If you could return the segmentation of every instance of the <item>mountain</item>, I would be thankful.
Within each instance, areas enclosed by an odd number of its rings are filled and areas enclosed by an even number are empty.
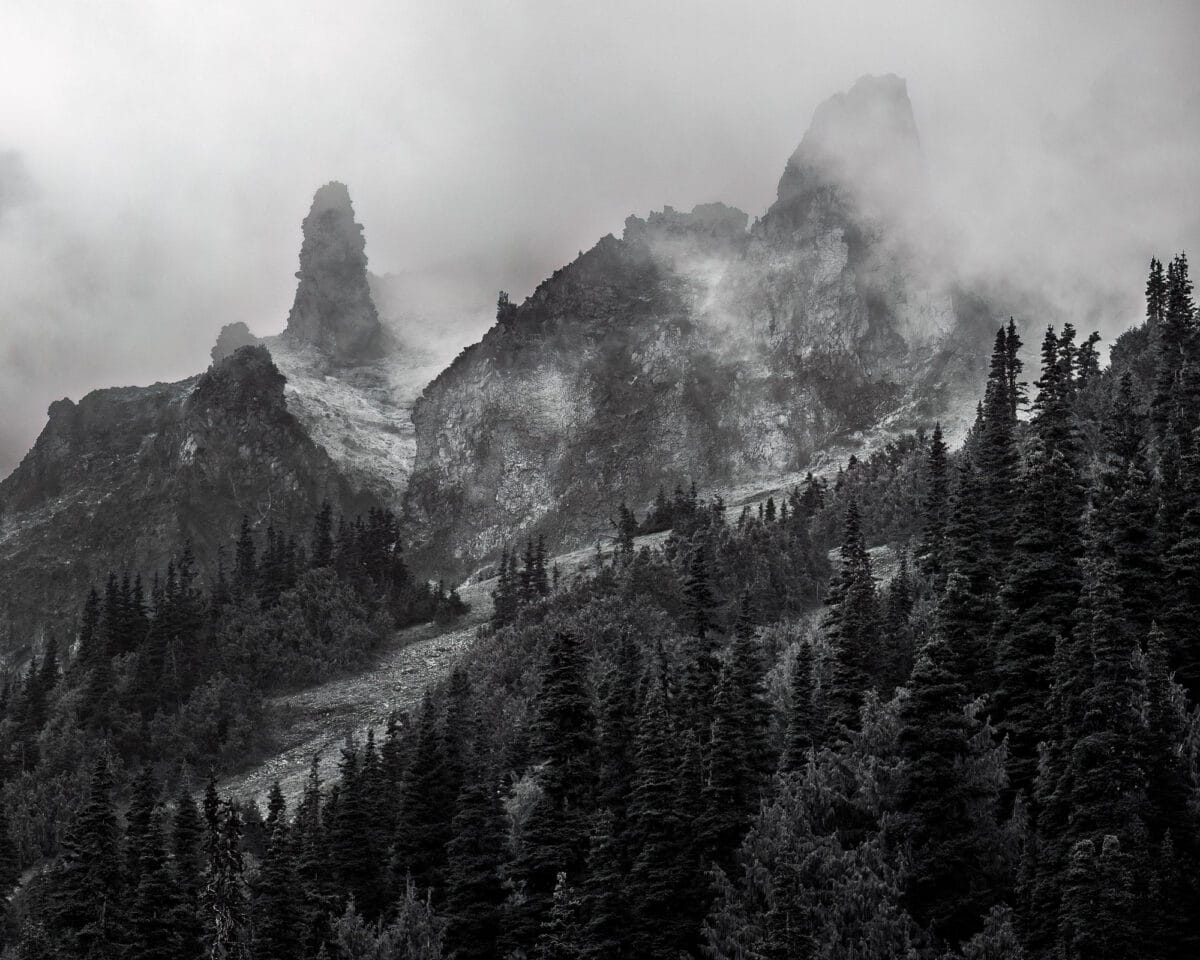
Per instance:
[[[645,504],[659,487],[694,481],[703,486],[785,475],[805,467],[827,445],[954,414],[980,381],[991,319],[980,300],[961,288],[930,208],[919,140],[904,80],[888,76],[866,78],[823,104],[780,178],[777,200],[759,220],[719,203],[628,218],[621,239],[610,235],[546,281],[520,306],[501,295],[495,325],[429,385],[412,411],[418,450],[405,502],[432,563],[456,571],[534,529],[557,545],[605,532],[616,498]]]
[[[46,426],[30,451],[0,487],[0,594],[6,598],[0,654],[35,644],[41,631],[57,629],[70,636],[83,594],[114,568],[149,577],[189,542],[203,571],[214,573],[220,548],[231,550],[244,514],[259,532],[269,525],[305,537],[322,502],[328,499],[337,511],[353,515],[378,505],[396,505],[415,446],[406,414],[426,371],[416,361],[396,354],[397,345],[380,322],[369,294],[362,227],[355,222],[347,187],[333,182],[319,189],[304,226],[296,299],[283,335],[259,339],[243,324],[226,325],[213,349],[213,364],[205,373],[179,382],[93,391],[76,403],[64,398],[51,405]]]
[[[96,391],[78,402],[57,401],[35,446],[0,488],[0,583],[9,603],[0,651],[37,641],[36,630],[72,622],[85,589],[114,567],[150,575],[189,540],[203,569],[213,570],[219,546],[230,547],[242,517],[302,534],[323,497],[350,514],[376,504],[404,510],[419,569],[456,577],[534,530],[564,548],[607,533],[615,502],[644,506],[661,486],[773,483],[901,430],[969,409],[992,321],[979,298],[962,289],[930,208],[921,148],[904,82],[896,77],[867,78],[822,105],[780,178],[777,199],[760,219],[719,203],[628,217],[621,239],[608,235],[517,305],[501,294],[495,326],[439,373],[437,358],[419,348],[420,319],[382,319],[373,299],[363,232],[344,184],[331,181],[318,189],[303,224],[295,300],[281,334],[260,338],[239,322],[220,331],[209,372],[177,383]]]

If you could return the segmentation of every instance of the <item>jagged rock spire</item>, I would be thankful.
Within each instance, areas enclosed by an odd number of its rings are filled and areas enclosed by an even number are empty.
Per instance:
[[[335,181],[318,188],[309,213],[303,222],[303,240],[300,255],[299,283],[285,334],[290,339],[316,345],[333,361],[346,362],[378,357],[382,344],[382,333],[377,312],[369,291],[366,269],[367,260],[362,226],[356,223],[347,186]]]
[[[823,102],[815,112],[810,126],[786,166],[778,187],[778,199],[773,209],[803,205],[815,192],[832,188],[852,198],[863,213],[870,215],[892,215],[912,204],[926,189],[924,162],[906,82],[895,75],[861,77],[846,93],[840,93]]]

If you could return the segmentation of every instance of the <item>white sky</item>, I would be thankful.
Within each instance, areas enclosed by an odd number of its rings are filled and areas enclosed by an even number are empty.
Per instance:
[[[501,287],[523,298],[538,281],[634,213],[719,199],[760,215],[816,104],[866,72],[906,76],[940,204],[974,262],[1022,269],[1079,305],[1081,326],[1098,307],[1134,314],[1149,254],[1199,246],[1200,4],[1185,2],[833,2],[542,2],[315,0],[1,0],[0,5],[0,155],[0,230],[0,472],[13,465],[42,427],[47,402],[100,386],[178,378],[201,370],[220,325],[241,319],[261,334],[281,329],[293,294],[300,223],[316,186],[333,178],[349,183],[374,271],[426,275],[477,324]],[[24,169],[29,188],[14,189],[13,168]]]

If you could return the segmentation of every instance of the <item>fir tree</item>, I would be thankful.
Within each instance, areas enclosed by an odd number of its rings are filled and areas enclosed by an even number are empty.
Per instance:
[[[878,622],[877,599],[870,561],[861,532],[861,520],[857,501],[851,497],[845,516],[840,568],[830,585],[824,626],[833,654],[833,673],[829,698],[829,722],[833,730],[852,731],[857,729],[862,696],[874,679],[875,658],[878,652]]]
[[[199,812],[185,779],[176,798],[171,839],[173,875],[177,896],[172,924],[177,937],[178,960],[197,960],[201,951],[201,934],[199,913],[203,868],[202,850],[203,844],[203,829]]]
[[[118,958],[128,937],[125,925],[126,878],[121,855],[119,830],[112,797],[113,783],[107,756],[102,752],[94,764],[87,798],[67,843],[64,854],[54,877],[50,909],[52,927],[63,946],[76,957]]]
[[[913,672],[909,697],[902,707],[900,744],[908,766],[899,801],[911,860],[907,896],[910,912],[918,922],[929,927],[942,943],[957,944],[977,933],[982,917],[1003,886],[998,825],[999,785],[977,776],[978,758],[972,756],[979,744],[969,715],[964,709],[965,687],[955,671],[955,657],[944,641],[935,639],[923,647]]]
[[[785,749],[783,753],[783,769],[788,772],[796,772],[804,766],[809,752],[821,739],[819,712],[817,708],[813,678],[813,660],[811,645],[803,641],[798,645],[789,676],[789,694]]]
[[[1015,790],[1031,787],[1036,769],[1037,746],[1046,725],[1046,698],[1051,686],[1051,665],[1056,637],[1070,633],[1081,584],[1079,561],[1082,551],[1081,518],[1084,494],[1074,465],[1059,451],[1048,452],[1044,444],[1034,443],[1025,472],[1018,535],[1012,566],[1001,594],[1000,642],[997,663],[1000,730],[1009,736],[1010,778]]]
[[[522,853],[514,869],[522,881],[525,901],[514,932],[519,942],[530,944],[549,914],[558,873],[577,876],[586,858],[589,821],[595,794],[595,720],[587,686],[586,665],[580,640],[573,631],[559,631],[552,636],[545,656],[535,724],[536,751],[543,760],[540,796],[527,822]]]
[[[949,482],[947,450],[939,421],[935,426],[925,464],[925,496],[923,504],[923,526],[921,543],[919,549],[922,572],[936,581],[941,577],[945,563],[945,545],[947,521],[949,509]]]
[[[300,903],[296,895],[296,879],[292,850],[286,823],[278,818],[273,825],[266,851],[254,887],[252,906],[254,933],[252,954],[255,960],[289,960],[299,955],[301,947]]]
[[[505,895],[499,860],[504,844],[504,822],[497,789],[483,767],[481,758],[476,758],[474,766],[459,795],[452,825],[452,837],[447,848],[447,868],[445,912],[447,918],[446,945],[449,956],[455,960],[485,959],[495,956],[501,927],[501,911]]]
[[[314,523],[310,549],[311,567],[316,568],[332,566],[334,549],[333,538],[332,506],[328,501],[324,501],[314,519]]]
[[[661,683],[651,682],[641,714],[637,742],[637,776],[630,802],[631,840],[637,852],[627,881],[628,901],[634,911],[627,937],[629,948],[634,957],[673,957],[687,938],[685,901],[692,895],[687,883],[689,870],[680,853],[686,849],[685,833],[691,825],[682,821],[678,807],[679,786],[677,753],[671,748],[674,732],[664,702]]]
[[[148,767],[143,771],[134,784],[132,801],[127,818],[127,853],[133,894],[128,916],[129,955],[140,960],[178,960],[184,945],[180,930],[175,923],[179,913],[180,892],[167,868],[164,841],[160,823],[158,785]]]

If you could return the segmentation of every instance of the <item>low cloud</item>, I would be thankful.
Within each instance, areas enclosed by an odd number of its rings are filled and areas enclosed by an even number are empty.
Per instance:
[[[316,186],[336,177],[349,183],[374,273],[398,275],[391,310],[419,317],[429,341],[458,347],[484,329],[501,287],[522,298],[543,278],[634,213],[720,200],[758,215],[772,202],[778,177],[819,102],[867,72],[906,76],[935,196],[969,270],[1021,276],[1078,319],[1112,333],[1139,315],[1138,295],[1148,257],[1200,246],[1200,207],[1193,192],[1200,149],[1200,78],[1195,54],[1200,8],[1189,2],[958,3],[952,0],[831,4],[801,2],[579,5],[526,2],[462,6],[381,0],[263,2],[47,4],[16,0],[0,14],[0,243],[0,472],[12,467],[41,428],[47,403],[97,387],[182,377],[202,369],[219,327],[240,319],[261,335],[282,329],[293,292],[300,223]]]

